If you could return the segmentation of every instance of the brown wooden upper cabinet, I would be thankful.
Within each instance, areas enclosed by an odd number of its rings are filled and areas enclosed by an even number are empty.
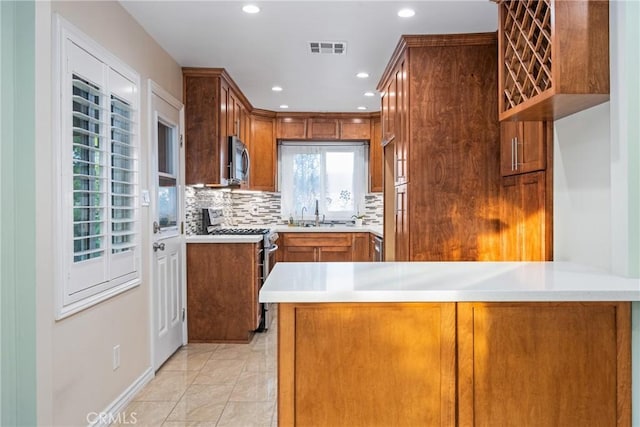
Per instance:
[[[520,122],[506,121],[501,123],[500,129],[501,135],[501,170],[502,176],[507,176],[542,170],[546,168],[545,153],[545,122],[538,121],[532,122]]]
[[[279,139],[306,139],[307,129],[307,122],[306,118],[290,117],[286,117],[277,119],[276,138]]]
[[[248,141],[250,129],[249,122],[249,116],[245,107],[239,100],[239,96],[232,88],[223,88],[228,91],[227,118],[227,131],[228,135],[234,135],[246,143]]]
[[[323,118],[312,118],[308,120],[307,139],[335,140],[340,139],[339,128],[339,123],[337,119]]]
[[[382,144],[385,145],[391,142],[394,144],[394,171],[393,180],[396,185],[401,185],[409,180],[408,160],[409,152],[408,140],[409,136],[406,128],[408,109],[406,102],[408,101],[408,87],[406,83],[407,73],[407,56],[404,54],[397,58],[397,62],[394,69],[389,74],[389,80],[385,83],[383,93],[381,117],[382,125]]]
[[[275,118],[267,116],[260,116],[256,114],[251,116],[249,153],[252,160],[251,168],[249,176],[249,183],[252,190],[268,191],[275,192],[277,155],[276,150],[275,127]]]
[[[276,138],[284,140],[371,140],[371,115],[362,116],[353,114],[353,116],[343,113],[338,113],[334,115],[327,114],[322,116],[316,116],[311,113],[305,116],[303,112],[293,117],[278,117],[277,121]]]
[[[369,161],[370,183],[370,192],[383,192],[383,150],[381,142],[381,138],[382,134],[381,129],[381,121],[379,116],[371,120]]]
[[[214,68],[183,68],[183,75],[185,110],[185,131],[186,139],[185,156],[187,167],[185,172],[187,184],[225,185],[228,177],[228,135],[236,135],[248,143],[250,124],[247,106],[248,102],[224,69]]]
[[[383,87],[382,98],[382,139],[383,145],[394,139],[395,137],[397,102],[397,84],[398,80],[395,71]]]
[[[534,1],[504,0],[499,2],[499,120],[555,120],[609,100],[609,34],[608,1],[595,1],[579,0],[575,1],[547,0]]]
[[[340,140],[368,140],[372,139],[371,130],[371,119],[355,118],[353,119],[339,119],[340,135]]]
[[[185,127],[186,143],[185,158],[187,166],[186,171],[186,184],[220,184],[224,174],[227,157],[221,135],[221,122],[226,124],[226,117],[221,119],[221,107],[226,107],[226,99],[222,101],[220,78],[220,73],[210,73],[188,70],[184,70]]]

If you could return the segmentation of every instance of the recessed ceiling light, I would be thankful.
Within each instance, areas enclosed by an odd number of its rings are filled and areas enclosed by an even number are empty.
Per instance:
[[[260,10],[260,8],[258,6],[249,4],[250,5],[245,5],[242,9],[245,13],[254,14],[259,12]]]
[[[358,106],[357,109],[360,110],[365,110],[368,109],[364,106]]]
[[[277,92],[279,92],[283,90],[283,88],[279,86],[273,86],[272,89],[272,91]]]
[[[400,10],[399,10],[397,14],[399,17],[406,18],[412,17],[415,15],[415,11],[413,9],[405,8]]]
[[[281,109],[288,109],[289,107],[288,105],[284,104],[283,104],[279,106]]]
[[[373,97],[374,95],[374,93],[370,91],[366,92],[365,91],[364,96],[370,97]]]
[[[356,74],[356,77],[361,78],[368,78],[369,76],[369,74],[365,72],[360,72]]]

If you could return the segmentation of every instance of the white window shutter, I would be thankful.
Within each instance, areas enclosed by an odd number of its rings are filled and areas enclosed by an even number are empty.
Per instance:
[[[60,240],[59,263],[62,273],[57,282],[57,320],[65,317],[120,293],[138,284],[140,276],[139,152],[140,128],[139,97],[139,75],[59,16],[56,19],[57,41],[56,48],[60,58],[57,76],[60,103],[56,110],[61,125],[55,141],[59,152],[58,197],[61,206],[56,215]]]
[[[66,115],[66,125],[62,136],[68,140],[63,142],[63,172],[62,183],[69,195],[70,203],[65,207],[68,229],[65,238],[69,243],[70,250],[66,252],[69,271],[66,287],[67,301],[74,301],[82,291],[104,283],[108,280],[107,231],[108,202],[104,192],[106,185],[108,160],[105,153],[107,144],[106,135],[108,124],[106,106],[105,83],[102,62],[68,40],[67,45],[68,58],[63,90],[63,103],[71,113]]]

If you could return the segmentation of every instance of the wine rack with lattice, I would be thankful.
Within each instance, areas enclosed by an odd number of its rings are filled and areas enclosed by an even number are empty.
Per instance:
[[[551,88],[552,84],[551,65],[551,9],[550,0],[514,0],[502,2],[503,14],[503,27],[504,71],[503,102],[504,110],[510,109]]]

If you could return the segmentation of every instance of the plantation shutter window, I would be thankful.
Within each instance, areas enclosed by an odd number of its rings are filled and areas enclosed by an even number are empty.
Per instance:
[[[60,202],[60,266],[63,271],[57,307],[57,319],[71,314],[138,284],[140,272],[140,237],[138,189],[139,171],[139,76],[106,52],[70,29],[59,28],[61,57],[59,78],[60,104],[58,113],[61,125],[58,145],[60,156],[59,198]]]
[[[111,162],[110,186],[111,194],[111,258],[110,279],[126,277],[135,267],[135,260],[138,242],[137,177],[138,166],[135,127],[135,111],[131,99],[127,99],[127,90],[121,90],[111,94],[110,100],[111,124],[110,146]],[[110,79],[113,88],[127,88],[128,83],[124,77],[111,70]]]

